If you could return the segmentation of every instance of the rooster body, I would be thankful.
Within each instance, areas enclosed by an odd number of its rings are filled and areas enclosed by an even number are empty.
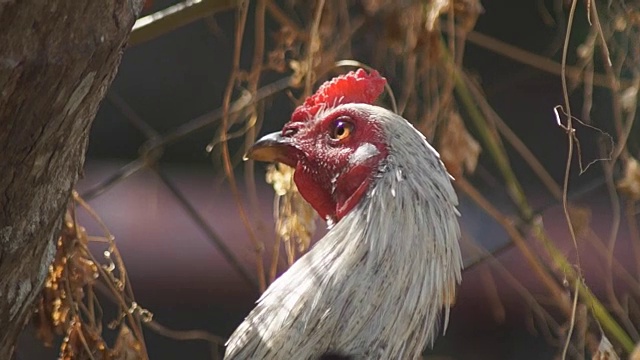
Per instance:
[[[334,192],[341,188],[356,189],[344,195],[349,203],[353,193],[360,191],[361,185],[341,185],[341,177],[348,167],[357,179],[363,178],[357,165],[371,169],[363,184],[368,184],[356,203],[340,217],[340,202],[335,213],[324,214],[321,204],[316,206],[318,212],[327,217],[329,223],[336,222],[317,244],[269,287],[259,300],[256,307],[234,333],[228,342],[225,359],[318,359],[328,353],[345,355],[353,359],[419,359],[425,346],[433,343],[438,329],[440,310],[445,309],[445,327],[456,284],[460,282],[462,262],[458,241],[460,234],[457,218],[457,200],[450,178],[436,152],[413,126],[403,118],[381,107],[360,103],[347,103],[317,112],[316,117],[344,119],[344,113],[351,114],[375,122],[377,138],[384,146],[365,141],[354,143],[342,169],[336,169],[327,191]],[[313,180],[322,177],[315,169],[304,168],[315,164],[306,159],[303,164],[296,162],[297,183],[304,184],[304,172],[310,173]],[[307,194],[307,198],[318,200],[318,195]],[[329,170],[337,166],[323,163]]]

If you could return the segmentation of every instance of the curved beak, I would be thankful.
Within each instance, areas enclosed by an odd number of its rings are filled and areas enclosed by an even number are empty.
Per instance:
[[[256,141],[244,156],[245,159],[252,159],[257,161],[270,162],[280,162],[290,166],[295,167],[297,162],[294,153],[295,148],[291,143],[290,138],[282,137],[281,132],[274,132],[263,137]]]

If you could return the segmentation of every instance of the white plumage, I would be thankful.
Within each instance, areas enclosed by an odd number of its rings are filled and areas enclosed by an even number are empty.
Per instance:
[[[259,300],[256,307],[228,340],[225,359],[316,359],[328,352],[343,354],[355,359],[418,359],[426,346],[433,345],[440,323],[439,314],[444,307],[446,327],[450,302],[454,297],[455,285],[461,281],[462,261],[458,241],[460,234],[457,218],[457,198],[448,175],[437,153],[411,124],[401,117],[383,108],[365,104],[344,104],[326,112],[337,111],[344,107],[349,107],[379,123],[388,147],[388,155],[380,164],[369,189],[352,211],[334,225],[317,244],[269,287]],[[369,148],[356,151],[357,156],[368,156]]]

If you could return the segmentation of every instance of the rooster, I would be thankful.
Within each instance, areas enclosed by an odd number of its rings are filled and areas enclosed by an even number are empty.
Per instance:
[[[457,220],[457,199],[448,174],[436,151],[410,123],[399,115],[373,104],[383,91],[387,80],[374,71],[370,73],[360,69],[325,83],[294,112],[282,131],[264,136],[251,147],[247,156],[257,161],[280,162],[295,168],[294,179],[300,193],[327,222],[329,231],[314,247],[268,287],[244,322],[234,331],[227,344],[225,359],[292,359],[296,360],[332,358],[365,359],[418,359],[426,346],[432,346],[440,324],[439,314],[443,308],[445,329],[457,284],[461,281],[462,260],[458,242],[460,232]]]

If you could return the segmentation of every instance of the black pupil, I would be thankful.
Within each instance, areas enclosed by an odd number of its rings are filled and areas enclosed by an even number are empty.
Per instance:
[[[336,128],[335,132],[337,137],[340,137],[344,135],[346,130],[345,129],[345,123],[343,122],[338,122],[337,126],[336,124]]]

